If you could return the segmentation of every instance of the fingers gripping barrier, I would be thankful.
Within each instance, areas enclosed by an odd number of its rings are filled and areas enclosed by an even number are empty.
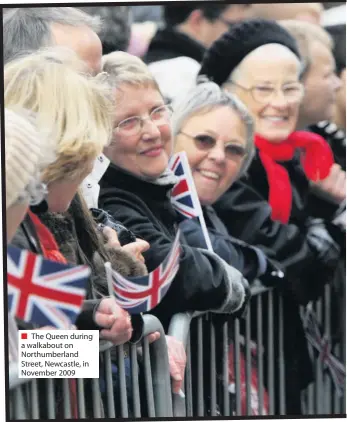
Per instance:
[[[183,390],[186,397],[172,394],[166,341],[163,329],[158,319],[151,315],[144,315],[144,335],[141,343],[114,347],[110,342],[100,341],[100,379],[76,379],[76,393],[72,396],[70,381],[53,379],[39,380],[18,379],[17,362],[11,361],[9,369],[9,379],[10,393],[9,397],[10,419],[70,419],[76,417],[86,419],[141,417],[164,417],[286,415],[288,399],[288,371],[284,346],[286,335],[286,326],[284,322],[283,299],[278,292],[257,286],[252,292],[251,305],[243,318],[237,319],[209,313],[185,313],[174,315],[167,334],[181,341],[186,348],[187,360]],[[345,414],[345,392],[338,394],[324,360],[318,358],[313,346],[309,346],[315,374],[315,381],[302,392],[302,414]],[[334,335],[334,323],[332,319],[332,286],[325,286],[324,295],[311,306],[326,337],[335,339],[331,347],[335,356],[344,362],[345,346],[345,325],[341,323],[342,331]],[[149,345],[146,336],[159,330],[161,338]],[[305,319],[305,308],[300,312]]]

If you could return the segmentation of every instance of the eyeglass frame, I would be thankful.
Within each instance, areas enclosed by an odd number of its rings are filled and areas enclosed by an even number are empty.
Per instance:
[[[233,160],[233,159],[228,157],[225,151],[226,151],[226,147],[229,145],[238,146],[244,150],[244,155],[241,157],[240,155],[240,161],[243,161],[249,154],[249,152],[247,152],[247,148],[243,147],[242,145],[233,143],[234,142],[230,142],[225,145],[224,149],[227,159]],[[176,134],[182,134],[187,137],[193,139],[191,140],[196,141],[199,134],[194,136],[187,133],[181,130]],[[213,135],[200,134],[200,136],[202,135],[211,137],[214,141],[215,142],[214,145],[209,148],[204,151],[207,151],[212,150],[216,145],[218,140],[219,139],[212,136]],[[198,146],[196,147],[201,150]]]
[[[254,100],[255,101],[260,104],[268,104],[271,100],[272,99],[275,92],[278,93],[278,88],[273,87],[274,91],[269,97],[266,101],[263,102],[258,100],[254,97],[253,90],[258,87],[257,86],[253,86],[249,88],[243,86],[231,80],[227,80],[225,84],[231,84],[236,86],[248,92],[250,92],[251,95]],[[283,86],[285,86],[285,84],[282,85],[280,91],[282,92],[283,96],[287,101],[288,102],[292,103],[299,102],[303,99],[305,93],[304,86],[301,82],[296,82],[301,88],[301,96],[302,97],[297,100],[293,101],[288,101],[283,91]]]
[[[120,132],[119,131],[123,129],[119,128],[120,125],[128,120],[133,119],[138,119],[138,120],[140,124],[138,131],[135,133],[138,134],[143,128],[145,120],[149,120],[157,126],[161,126],[165,124],[166,123],[163,123],[159,125],[155,123],[151,117],[154,112],[159,109],[165,107],[169,112],[169,119],[167,123],[169,123],[171,117],[173,112],[173,108],[168,104],[164,104],[162,105],[157,107],[151,111],[147,117],[143,117],[138,115],[132,116],[129,117],[120,121],[114,129],[114,131]]]

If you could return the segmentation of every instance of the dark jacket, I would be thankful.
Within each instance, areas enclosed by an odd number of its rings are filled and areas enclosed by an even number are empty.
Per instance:
[[[250,283],[254,280],[267,274],[268,267],[274,270],[273,266],[268,260],[264,253],[259,249],[231,236],[228,232],[224,224],[215,212],[211,206],[202,206],[204,217],[214,252],[216,253],[228,263],[240,271]],[[205,244],[203,234],[198,219],[186,219],[179,225],[188,243],[191,246],[203,248]]]
[[[187,35],[169,27],[167,27],[158,30],[149,45],[148,50],[143,60],[148,64],[155,62],[174,58],[182,56],[189,57],[200,63],[202,59],[205,49],[202,45]]]
[[[149,272],[153,270],[160,265],[170,250],[177,231],[179,218],[170,201],[170,192],[176,181],[172,182],[152,183],[139,178],[111,164],[104,175],[100,182],[99,206],[109,212],[114,218],[122,223],[136,235],[150,243],[150,249],[143,254]],[[228,266],[216,255],[204,250],[195,248],[182,244],[182,253],[178,272],[168,292],[159,305],[152,311],[161,321],[165,328],[172,316],[176,313],[187,311],[201,311],[219,309],[223,306],[227,306],[228,297],[230,293],[231,281],[228,275]],[[236,279],[237,283],[241,282],[240,275],[237,271]]]
[[[288,225],[271,220],[271,209],[267,201],[269,188],[265,171],[261,163],[257,154],[249,170],[249,175],[241,181],[235,182],[232,186],[213,206],[231,235],[260,248],[271,258],[275,259],[285,271],[291,289],[299,303],[304,304],[322,294],[323,285],[331,279],[340,256],[340,244],[343,235],[339,229],[328,222],[311,218],[307,213],[306,204],[306,199],[308,191],[308,182],[296,160],[285,164],[292,180],[293,196],[292,216]]]
[[[344,130],[338,128],[336,124],[328,121],[322,121],[315,125],[308,126],[308,130],[317,134],[323,137],[329,144],[333,152],[334,156],[335,162],[340,165],[343,170],[346,171],[346,134]]]
[[[329,144],[333,152],[335,162],[341,166],[342,170],[346,171],[346,135],[344,131],[339,129],[335,124],[327,121],[323,121],[315,125],[310,126],[308,130],[322,136]],[[334,212],[336,212],[337,206],[323,198],[319,196],[313,190],[309,195],[307,201],[307,209],[311,215],[316,215],[318,209],[323,218],[329,219]]]

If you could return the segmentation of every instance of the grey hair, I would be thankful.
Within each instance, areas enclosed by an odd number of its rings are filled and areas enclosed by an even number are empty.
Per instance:
[[[245,174],[254,156],[255,151],[254,142],[254,124],[253,119],[244,104],[233,94],[226,92],[213,82],[206,82],[199,78],[200,83],[184,96],[175,101],[173,105],[172,128],[174,137],[176,137],[187,119],[206,110],[210,110],[219,107],[227,106],[237,113],[246,126],[247,137],[246,142],[246,156],[239,173],[238,178]]]
[[[7,8],[3,9],[3,50],[4,64],[21,54],[37,50],[43,47],[48,47],[54,44],[50,28],[51,23],[55,23],[77,27],[80,26],[87,26],[95,32],[98,33],[101,27],[101,22],[100,18],[91,16],[81,10],[71,7],[40,7],[36,8]]]

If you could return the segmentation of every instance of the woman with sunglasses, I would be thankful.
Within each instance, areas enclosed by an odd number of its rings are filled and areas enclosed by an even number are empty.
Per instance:
[[[260,249],[251,246],[229,235],[226,228],[211,206],[227,191],[234,182],[246,172],[254,156],[253,127],[253,120],[246,108],[236,97],[223,91],[215,84],[202,79],[198,85],[174,104],[174,111],[172,119],[172,126],[175,139],[175,152],[185,151],[190,165],[195,185],[214,250],[224,260],[239,269],[249,282],[259,277],[267,285],[276,284],[283,276],[266,257]],[[199,223],[196,219],[186,219],[180,225],[186,239],[191,246],[204,247],[205,243]]]

